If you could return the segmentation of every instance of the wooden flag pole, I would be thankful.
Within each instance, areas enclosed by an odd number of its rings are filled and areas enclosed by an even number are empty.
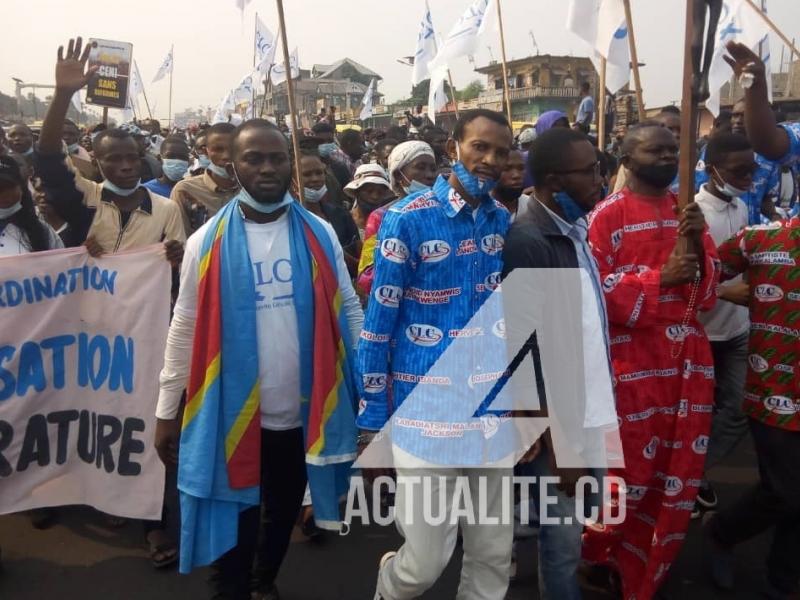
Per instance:
[[[454,87],[451,73],[449,67],[447,71],[448,78],[451,94],[451,99],[453,103],[455,111],[456,119],[460,119],[457,100],[456,95],[456,91]]]
[[[288,49],[287,34],[283,5],[283,0],[276,0],[281,31],[282,47],[286,77],[287,92],[290,114],[292,125],[292,140],[298,196],[300,200],[301,204],[305,205],[304,194],[304,184],[301,165],[301,157],[299,145],[299,121],[296,109],[292,77],[290,54]]]
[[[638,114],[640,122],[646,120],[639,68],[638,56],[631,10],[630,0],[623,0],[628,34],[630,54],[638,107]]]
[[[510,93],[508,82],[507,64],[506,57],[504,32],[501,8],[501,0],[496,0],[497,16],[499,25],[500,33],[502,67],[504,91],[506,108],[509,124],[513,129],[512,120],[512,115]]]
[[[692,85],[695,78],[692,49],[695,28],[693,0],[686,0],[686,15],[681,116],[681,131],[679,173],[680,186],[679,193],[679,207],[682,208],[694,201],[694,187],[695,169],[697,162],[697,148],[696,144],[699,113],[697,99]]]
[[[171,60],[170,75],[169,98],[168,121],[168,129],[171,130],[172,122],[172,97],[173,83],[174,61],[174,45],[173,45],[170,52]]]
[[[800,51],[795,45],[777,26],[767,14],[752,0],[744,0],[754,11],[758,13],[765,22],[772,30],[783,42],[795,54],[800,55]]]
[[[606,108],[607,96],[606,89],[607,67],[607,59],[601,56],[600,59],[600,85],[599,96],[598,119],[598,149],[602,152],[605,148],[606,126]]]

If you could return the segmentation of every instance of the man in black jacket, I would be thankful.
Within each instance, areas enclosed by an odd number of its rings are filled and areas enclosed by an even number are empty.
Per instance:
[[[574,130],[554,128],[537,137],[529,154],[529,168],[537,183],[527,211],[514,222],[507,237],[504,252],[504,277],[517,268],[540,269],[581,268],[581,326],[584,361],[585,391],[584,440],[589,441],[588,432],[614,429],[617,423],[611,383],[611,367],[608,358],[608,328],[601,282],[598,270],[587,241],[586,216],[600,199],[602,182],[600,167],[595,149],[584,134]],[[544,491],[552,496],[554,490],[544,490],[532,494],[541,522],[539,538],[539,577],[540,597],[544,599],[572,600],[581,598],[576,572],[581,556],[582,515],[576,515],[576,483],[581,476],[589,474],[586,469],[557,468],[552,439],[548,430],[542,437],[541,452],[524,475],[547,476],[555,475],[560,478],[555,503],[545,506],[539,501]],[[542,509],[550,516],[558,518],[561,524],[544,524]],[[556,389],[550,402],[560,402]],[[570,331],[565,322],[564,331]]]

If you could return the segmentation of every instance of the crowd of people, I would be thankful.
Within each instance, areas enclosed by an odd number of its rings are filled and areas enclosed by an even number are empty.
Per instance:
[[[167,131],[153,121],[84,130],[65,118],[71,97],[88,82],[87,51],[79,37],[58,53],[55,94],[38,135],[20,123],[0,136],[0,258],[81,245],[94,257],[161,243],[173,270],[173,309],[155,413],[154,446],[168,469],[178,471],[182,519],[202,519],[209,501],[198,482],[218,471],[257,490],[244,509],[226,514],[239,522],[232,543],[209,555],[199,531],[213,536],[216,522],[200,525],[196,536],[170,539],[168,520],[180,518],[165,508],[161,521],[142,523],[152,565],[160,569],[180,562],[182,571],[211,562],[212,596],[221,599],[277,600],[276,580],[296,523],[310,536],[337,525],[339,496],[320,485],[320,465],[364,451],[413,393],[439,398],[441,383],[427,373],[514,269],[579,269],[584,273],[579,331],[587,348],[586,428],[617,426],[625,462],[604,472],[625,481],[605,500],[625,504],[628,516],[619,524],[570,520],[538,526],[540,598],[580,599],[582,586],[599,587],[627,600],[655,598],[687,535],[690,520],[713,510],[705,527],[712,580],[725,591],[735,587],[734,546],[772,528],[763,597],[788,600],[800,584],[800,401],[796,373],[800,366],[800,222],[796,214],[800,123],[786,122],[768,104],[764,64],[744,46],[729,46],[734,74],[750,73],[755,83],[702,141],[694,182],[679,182],[680,111],[668,109],[652,120],[638,123],[600,151],[590,129],[596,115],[589,88],[584,88],[576,122],[560,111],[544,113],[534,127],[515,133],[503,114],[487,110],[464,112],[451,132],[433,125],[418,108],[404,127],[338,131],[336,112],[323,113],[311,129],[298,131],[300,155],[295,161],[287,132],[267,119]],[[426,523],[421,510],[430,488],[410,485],[414,475],[431,476],[453,496],[452,481],[459,476],[484,478],[487,516],[499,515],[513,499],[501,493],[502,481],[515,473],[559,476],[554,509],[561,516],[576,514],[576,483],[589,469],[560,467],[549,431],[511,468],[444,466],[434,456],[411,452],[421,433],[404,448],[394,447],[395,517],[404,545],[379,560],[375,600],[415,599],[438,581],[461,534],[464,554],[458,599],[504,599],[516,562],[514,523]],[[193,454],[205,442],[196,424],[211,401],[225,409],[242,386],[255,389],[257,404],[240,430],[246,460],[203,465]],[[758,460],[759,482],[732,504],[722,505],[704,473],[728,457],[749,430]],[[209,322],[221,332],[219,390],[205,384]],[[318,399],[337,402],[325,415],[338,421],[333,429],[314,417]],[[695,187],[695,201],[681,208],[676,193],[682,184]],[[36,527],[53,522],[54,508],[31,514]],[[322,437],[324,448],[313,467],[310,457]],[[415,405],[421,420],[440,413]],[[385,472],[363,470],[368,480]]]

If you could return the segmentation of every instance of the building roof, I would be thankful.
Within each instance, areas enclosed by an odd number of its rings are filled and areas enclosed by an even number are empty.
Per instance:
[[[561,56],[545,54],[546,55],[539,55],[526,57],[509,61],[506,64],[508,68],[534,63],[540,64],[544,64],[554,60],[562,60],[584,62],[590,63],[590,58],[581,56]],[[478,73],[489,74],[502,68],[502,63],[497,60],[485,66],[473,69]]]
[[[382,77],[370,69],[351,59],[347,58],[344,58],[331,65],[314,65],[312,72],[315,76],[315,78],[330,78],[335,71],[347,63],[351,66],[360,74],[367,77],[373,77],[381,81]]]

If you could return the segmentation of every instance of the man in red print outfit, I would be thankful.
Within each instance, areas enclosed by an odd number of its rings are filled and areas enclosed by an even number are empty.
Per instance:
[[[626,188],[601,203],[590,217],[589,238],[602,278],[610,325],[611,351],[625,468],[608,472],[625,480],[627,516],[623,524],[587,529],[583,556],[591,562],[609,567],[618,573],[624,600],[648,600],[654,596],[682,545],[702,475],[709,431],[714,387],[712,354],[705,333],[696,318],[698,310],[713,307],[719,271],[714,244],[707,232],[700,207],[694,202],[679,212],[676,195],[667,190],[678,170],[678,145],[672,133],[656,124],[644,123],[630,130],[623,143],[623,163],[630,173]]]

